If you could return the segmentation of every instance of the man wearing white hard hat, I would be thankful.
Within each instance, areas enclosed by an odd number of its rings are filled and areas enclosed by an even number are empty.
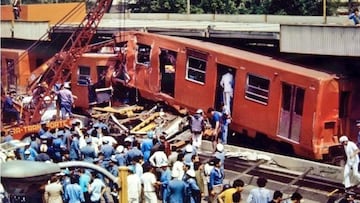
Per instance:
[[[180,203],[185,202],[186,193],[186,189],[187,187],[185,182],[179,179],[179,178],[181,175],[177,170],[173,170],[171,176],[172,176],[172,180],[168,183],[166,190],[167,191],[166,194],[165,198],[169,203],[176,202]]]
[[[70,84],[68,83],[64,83],[58,93],[58,97],[60,106],[60,108],[62,119],[66,119],[70,117],[72,117],[72,108],[74,104],[74,99],[77,98],[75,95],[73,95],[70,89]]]
[[[192,145],[198,149],[200,149],[202,141],[202,136],[205,129],[205,121],[203,115],[203,111],[202,109],[198,109],[194,115],[191,115],[189,120],[190,122],[190,128],[192,135]]]
[[[196,181],[195,176],[195,171],[192,169],[190,169],[186,171],[186,175],[187,175],[185,180],[184,180],[187,185],[188,191],[189,191],[187,195],[188,195],[187,200],[190,202],[195,202],[193,203],[201,202],[201,194],[200,189]]]
[[[356,181],[360,181],[360,175],[358,171],[359,159],[358,153],[360,152],[359,149],[355,143],[349,140],[347,136],[340,136],[339,141],[344,147],[347,159],[344,169],[344,184],[345,188],[349,188],[353,185],[351,182],[350,178],[351,172],[352,170],[352,175],[358,180]]]
[[[221,164],[221,166],[220,167],[222,172],[224,172],[224,164],[225,158],[224,145],[220,143],[219,142],[216,146],[216,150],[214,156],[216,158],[220,160]]]

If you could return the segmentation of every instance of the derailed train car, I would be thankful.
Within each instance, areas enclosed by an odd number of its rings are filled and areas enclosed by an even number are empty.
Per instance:
[[[360,85],[355,79],[339,77],[334,74],[315,70],[283,62],[270,57],[260,55],[245,51],[199,40],[131,31],[129,32],[119,32],[115,37],[115,45],[110,52],[85,53],[76,63],[76,68],[71,70],[71,84],[73,93],[79,97],[76,103],[76,107],[87,108],[95,103],[99,103],[98,93],[108,95],[108,87],[114,90],[113,100],[132,99],[127,97],[142,97],[156,101],[162,101],[176,108],[183,108],[193,112],[199,108],[206,109],[210,107],[220,109],[222,101],[223,90],[220,84],[221,79],[224,74],[229,72],[234,77],[233,90],[230,105],[232,120],[230,127],[235,133],[234,139],[246,136],[254,139],[256,144],[268,147],[272,142],[278,147],[306,158],[319,160],[331,158],[333,150],[338,148],[338,137],[344,133],[355,139],[357,132],[354,124],[360,117],[360,108],[355,101],[360,99]],[[135,94],[128,93],[130,89],[135,90]]]
[[[210,107],[220,108],[222,91],[220,81],[223,74],[230,72],[234,78],[233,88],[234,90],[230,108],[232,116],[231,129],[244,135],[255,138],[256,142],[267,145],[270,140],[277,142],[279,148],[286,148],[300,156],[312,159],[324,159],[329,153],[329,147],[338,146],[338,135],[345,134],[351,135],[351,126],[360,115],[355,102],[359,97],[359,84],[350,80],[344,80],[332,74],[282,62],[269,57],[211,43],[197,40],[138,32],[122,32],[117,35],[116,40],[118,44],[123,44],[125,52],[120,75],[116,81],[121,81],[121,85],[135,88],[142,97],[153,100],[162,101],[172,106],[186,108],[193,112],[198,108],[206,109]],[[120,84],[115,82],[114,86]]]

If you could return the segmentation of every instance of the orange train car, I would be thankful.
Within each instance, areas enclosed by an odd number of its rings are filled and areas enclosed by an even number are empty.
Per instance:
[[[120,32],[114,37],[115,41],[114,47],[103,47],[102,51],[94,53],[85,53],[77,61],[71,75],[72,92],[80,98],[76,101],[76,106],[86,109],[93,104],[93,90],[101,95],[104,88],[106,96],[109,86],[121,93],[128,88],[136,89],[137,94],[145,98],[156,101],[162,101],[172,106],[185,108],[193,112],[200,107],[205,110],[209,107],[220,108],[223,91],[220,84],[222,75],[230,70],[234,80],[233,88],[234,92],[230,104],[232,117],[231,130],[242,134],[237,136],[247,136],[255,138],[256,142],[267,145],[270,140],[275,141],[279,147],[288,149],[298,155],[306,158],[320,160],[328,157],[330,148],[338,146],[338,136],[345,133],[355,141],[357,133],[355,123],[360,117],[360,106],[355,102],[360,100],[360,85],[355,78],[341,78],[333,74],[315,70],[279,61],[273,58],[212,43],[192,39],[129,31],[130,32]],[[120,96],[114,92],[113,100]]]
[[[272,58],[224,46],[198,40],[176,37],[165,36],[140,32],[120,32],[116,39],[118,44],[123,43],[126,50],[125,59],[121,62],[126,65],[125,71],[129,78],[126,85],[137,89],[142,97],[153,100],[163,101],[168,104],[186,108],[193,112],[198,108],[206,109],[210,107],[220,108],[222,91],[220,84],[222,75],[230,71],[234,78],[233,95],[230,108],[233,119],[230,128],[235,131],[257,139],[257,141],[267,144],[267,140],[274,140],[280,143],[279,147],[287,147],[298,155],[309,159],[323,159],[329,152],[329,148],[338,145],[338,135],[347,133],[351,138],[351,131],[350,124],[360,117],[359,109],[354,101],[359,99],[359,84],[350,80],[342,80],[335,75],[279,61]]]
[[[102,73],[106,75],[106,88],[110,77],[112,82],[112,87],[116,89],[120,86],[134,88],[140,94],[135,94],[154,101],[162,101],[173,106],[186,108],[193,112],[199,108],[206,109],[210,107],[220,108],[222,91],[220,84],[222,75],[230,70],[234,78],[233,87],[234,91],[230,107],[232,116],[231,129],[244,135],[255,138],[255,142],[260,143],[266,146],[270,140],[278,142],[278,146],[305,158],[321,160],[328,156],[329,148],[338,146],[338,135],[346,134],[355,139],[356,131],[352,126],[360,117],[360,110],[355,101],[360,99],[360,84],[356,83],[356,79],[344,79],[332,74],[282,62],[272,58],[216,44],[198,40],[139,32],[120,32],[116,37],[116,43],[113,54],[105,53],[87,53],[82,56],[77,63],[77,67],[72,72],[71,80],[73,93],[82,97],[77,103],[78,107],[87,108],[91,103],[89,99],[91,95],[89,85],[82,79],[89,78],[99,84]]]

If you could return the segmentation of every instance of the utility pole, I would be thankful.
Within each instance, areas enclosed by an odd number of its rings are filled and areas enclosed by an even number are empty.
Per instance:
[[[190,0],[187,0],[187,13],[189,16],[190,12]]]
[[[327,24],[327,20],[326,7],[327,0],[323,0],[323,10],[324,24]]]

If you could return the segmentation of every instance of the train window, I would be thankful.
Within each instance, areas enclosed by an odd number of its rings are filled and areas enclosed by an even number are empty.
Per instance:
[[[8,86],[12,85],[16,85],[16,81],[15,68],[15,63],[14,59],[8,59],[7,57],[6,61],[7,67],[6,65],[7,71],[6,69],[7,79],[7,84]]]
[[[190,56],[188,56],[186,74],[186,79],[203,84],[205,83],[206,64],[206,61],[201,59]]]
[[[106,86],[106,76],[108,68],[108,66],[97,66],[97,80],[96,84],[93,85],[97,88],[105,88]]]
[[[324,128],[327,129],[334,129],[335,127],[336,122],[332,121],[328,121],[330,122],[325,122],[324,124]]]
[[[292,90],[292,86],[288,84],[286,84],[284,83],[282,87],[283,98],[282,101],[283,104],[282,105],[283,110],[288,111],[290,111],[291,106]]]
[[[89,85],[88,82],[89,84],[90,72],[90,67],[86,66],[79,66],[78,69],[78,77],[77,84],[80,85]]]
[[[247,77],[247,81],[246,92],[245,97],[250,100],[266,105],[268,104],[269,90],[270,81],[267,79],[263,78],[253,75],[249,74]]]
[[[303,113],[303,107],[305,92],[305,90],[301,88],[297,87],[296,88],[296,94],[295,109],[295,113],[298,115],[302,115]]]
[[[151,65],[150,64],[150,57],[151,47],[147,45],[141,44],[137,44],[138,48],[137,46],[137,63],[143,64],[147,66]]]

